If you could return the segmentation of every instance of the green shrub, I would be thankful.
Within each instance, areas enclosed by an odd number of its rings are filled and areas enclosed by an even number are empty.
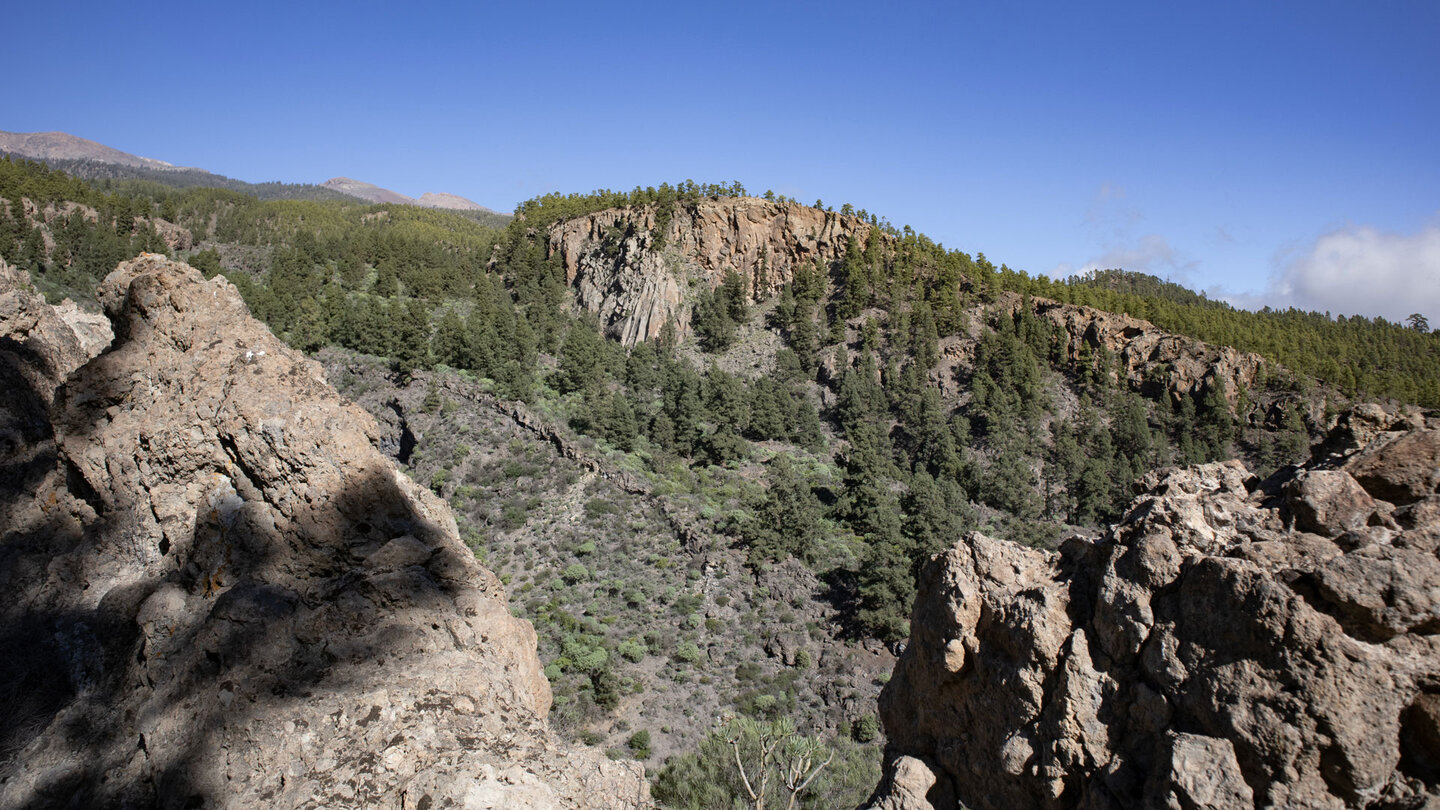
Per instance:
[[[873,715],[865,715],[854,722],[852,729],[852,736],[857,742],[864,743],[872,742],[879,736],[880,728],[878,719]]]
[[[620,643],[617,647],[617,652],[624,658],[633,663],[638,663],[643,660],[647,653],[647,647],[639,638],[631,638]]]
[[[627,746],[637,759],[648,759],[651,755],[651,737],[648,730],[642,729],[631,735],[627,742]]]
[[[587,501],[584,508],[586,516],[592,519],[616,513],[618,509],[613,503],[606,499],[598,497],[594,497]]]
[[[702,656],[697,644],[691,641],[681,642],[674,654],[675,660],[689,664],[694,664],[700,661]]]

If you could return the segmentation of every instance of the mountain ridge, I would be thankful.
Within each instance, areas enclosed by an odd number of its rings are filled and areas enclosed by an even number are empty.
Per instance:
[[[59,131],[26,133],[0,131],[0,152],[8,152],[42,160],[87,160],[132,167],[174,171],[194,170],[194,167],[181,167],[165,161],[134,155],[97,142]]]
[[[97,142],[59,131],[26,133],[0,131],[0,153],[14,154],[52,164],[97,178],[105,175],[92,164],[161,173],[157,175],[141,175],[139,179],[153,179],[166,184],[181,180],[183,184],[229,188],[239,184],[239,190],[270,185],[246,183],[196,167],[183,167],[161,160],[138,156]],[[458,195],[441,192],[428,192],[416,198],[346,177],[337,177],[317,186],[348,198],[371,202],[413,205],[423,207],[496,214],[494,210]],[[302,189],[310,184],[298,184]]]

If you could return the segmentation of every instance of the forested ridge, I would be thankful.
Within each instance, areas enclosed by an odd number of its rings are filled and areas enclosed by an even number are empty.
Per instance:
[[[1244,312],[1150,277],[1116,271],[1064,282],[1032,277],[936,242],[849,205],[823,211],[865,224],[833,264],[800,264],[783,288],[766,295],[735,271],[694,295],[688,343],[671,330],[627,350],[573,305],[564,270],[546,246],[552,224],[601,210],[627,207],[652,211],[657,246],[675,216],[702,203],[748,196],[741,184],[694,184],[540,197],[521,204],[503,228],[455,212],[328,200],[264,200],[229,189],[168,187],[131,180],[101,188],[33,162],[0,160],[0,257],[32,274],[47,295],[84,297],[117,262],[145,250],[174,253],[209,275],[223,272],[276,334],[307,352],[333,346],[385,359],[399,384],[429,369],[442,369],[592,440],[607,458],[698,515],[709,534],[740,547],[757,573],[797,560],[819,576],[845,639],[903,639],[919,563],[973,527],[1041,546],[1117,519],[1136,477],[1161,465],[1243,457],[1260,476],[1301,459],[1346,397],[1389,397],[1427,407],[1440,407],[1440,335],[1378,320],[1295,312]],[[592,545],[551,577],[535,575],[550,597],[528,597],[518,609],[537,624],[561,719],[577,732],[619,705],[625,683],[641,683],[638,665],[657,650],[619,614],[609,625],[585,615],[591,601],[631,601],[624,583],[596,581]],[[1163,385],[1132,386],[1104,348],[1069,353],[1070,336],[1033,311],[1039,297],[1145,318],[1165,330],[1258,353],[1272,362],[1250,390],[1230,391],[1216,382],[1178,395]],[[484,509],[457,447],[412,469],[454,504],[477,551],[498,555],[491,539],[521,532],[539,504],[499,489]],[[661,770],[656,795],[674,807],[703,807],[740,789],[718,776],[730,747],[722,734]],[[751,724],[729,727],[749,747],[787,732],[802,675],[737,692],[730,708]],[[674,666],[704,673],[705,624],[682,594],[666,597],[685,622]],[[873,715],[827,725],[827,734],[873,740]],[[772,345],[762,373],[747,373],[733,358]],[[838,773],[831,793],[812,792],[807,807],[849,800]],[[168,243],[161,222],[184,228],[190,238]],[[435,392],[425,406],[438,413],[447,403]],[[629,752],[649,751],[649,732]]]

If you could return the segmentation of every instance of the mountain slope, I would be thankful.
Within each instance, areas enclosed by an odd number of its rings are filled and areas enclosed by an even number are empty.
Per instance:
[[[7,152],[45,161],[58,160],[91,161],[145,169],[182,171],[187,170],[164,161],[132,155],[99,143],[61,132],[17,133],[0,131],[0,152]]]
[[[494,211],[457,195],[442,193],[427,192],[418,199],[364,182],[345,177],[337,177],[326,181],[322,186],[355,198],[377,203],[404,204],[433,208],[494,213]]]
[[[202,187],[223,188],[253,195],[263,199],[302,199],[307,200],[348,199],[495,214],[493,210],[454,194],[428,193],[417,199],[366,183],[341,177],[332,179],[323,184],[249,183],[193,167],[179,167],[164,161],[133,155],[99,143],[61,132],[25,133],[0,132],[0,154],[11,154],[44,162],[80,178],[92,180],[141,180],[179,188]]]

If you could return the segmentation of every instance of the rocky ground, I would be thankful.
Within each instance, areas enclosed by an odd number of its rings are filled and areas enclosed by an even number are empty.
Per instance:
[[[881,699],[889,742],[886,783],[876,808],[974,807],[1322,807],[1419,808],[1440,802],[1440,420],[1363,406],[1344,417],[1311,464],[1257,482],[1236,462],[1151,472],[1122,522],[1096,542],[1074,539],[1052,554],[973,534],[925,567],[913,617],[914,635]]]

